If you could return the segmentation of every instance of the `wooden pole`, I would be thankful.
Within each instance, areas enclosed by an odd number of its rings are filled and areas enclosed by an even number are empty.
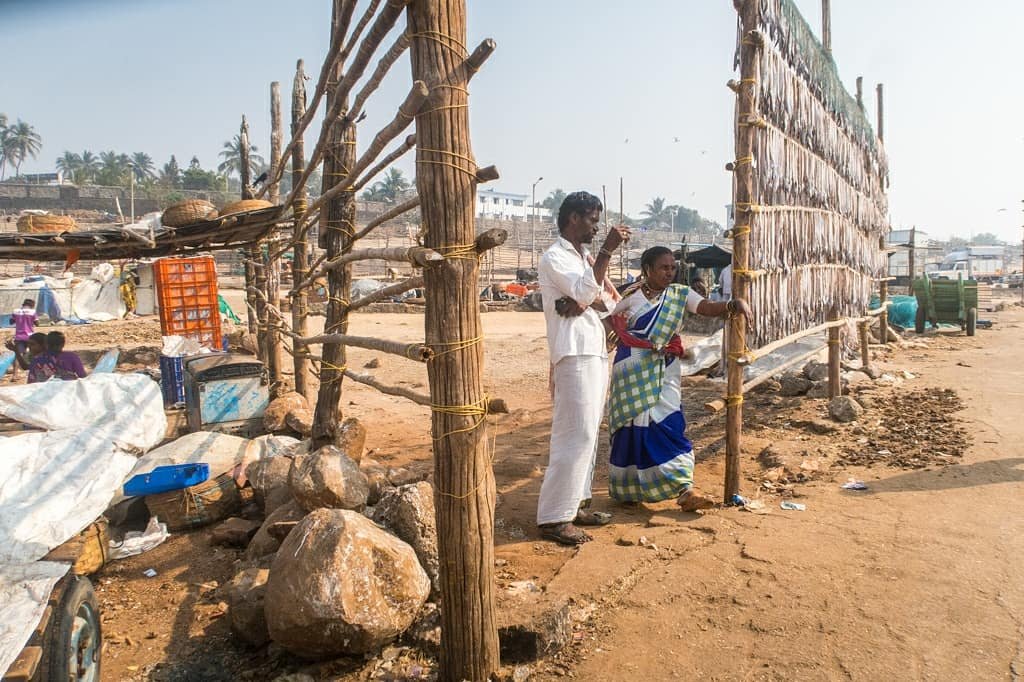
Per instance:
[[[619,224],[625,224],[624,206],[624,181],[622,177],[620,177],[620,207]],[[625,268],[624,263],[625,253],[629,245],[625,245],[619,250],[620,270],[620,282],[625,280]]]
[[[283,134],[280,89],[280,83],[276,81],[270,83],[271,111],[270,165],[268,177],[272,179],[281,177],[277,170],[282,164],[281,151]],[[281,340],[276,325],[270,324],[269,311],[266,316],[266,362],[272,391],[281,387],[282,381],[282,367]],[[280,258],[274,255],[269,247],[262,253],[264,266],[266,303],[275,310],[280,310]],[[276,205],[280,202],[280,185],[279,180],[271,184],[268,195],[270,202]]]
[[[831,18],[830,0],[822,0],[822,43],[825,51],[830,57],[832,54],[832,41]]]
[[[323,344],[320,371],[320,383],[314,414],[311,450],[335,443],[340,421],[339,411],[347,354],[345,345],[337,341]],[[356,217],[355,191],[349,190],[332,199],[320,211],[320,240],[328,259],[337,258],[351,249]],[[323,192],[348,179],[356,162],[356,125],[343,125],[344,116],[335,120],[329,128],[324,144],[323,167]],[[325,334],[347,334],[349,315],[347,305],[350,294],[351,264],[328,272],[328,300],[326,306]],[[357,0],[334,0],[332,15],[332,45],[338,31],[346,35]],[[344,61],[339,58],[330,79],[327,94],[327,108],[337,107],[338,85],[344,74]],[[347,113],[347,101],[340,104],[340,111]]]
[[[295,193],[292,205],[295,226],[292,269],[292,329],[299,337],[305,337],[308,333],[308,294],[306,289],[296,290],[298,283],[305,280],[309,271],[309,255],[305,232],[301,227],[308,203],[305,187]],[[296,140],[291,153],[293,183],[299,182],[304,170],[304,142],[299,132],[302,120],[306,112],[306,98],[304,64],[303,60],[299,59],[296,66],[296,73],[293,83],[291,121],[291,131]],[[314,396],[310,374],[310,361],[300,353],[296,353],[293,358],[295,390],[302,395],[312,404]]]
[[[858,76],[856,80],[856,100],[858,105],[862,111],[864,111],[863,90],[863,76]]]
[[[908,258],[908,286],[909,288],[908,295],[913,295],[913,283],[916,267],[916,226],[911,228],[910,234]]]
[[[440,563],[441,625],[440,679],[449,682],[490,679],[500,664],[494,596],[494,519],[495,489],[485,418],[487,399],[483,390],[483,334],[478,301],[479,258],[453,258],[424,272],[426,283],[425,339],[439,353],[428,365],[434,444],[434,477]],[[475,167],[470,140],[468,94],[464,87],[470,75],[459,47],[466,42],[466,0],[412,0],[408,10],[408,30],[414,37],[410,53],[414,80],[450,85],[436,89],[438,104],[417,114],[417,183],[425,226],[424,245],[443,254],[475,241]],[[424,149],[443,150],[425,154]]]
[[[726,460],[724,500],[727,505],[739,491],[740,479],[743,408],[743,367],[739,361],[746,346],[746,323],[743,317],[731,317],[727,326],[729,355],[727,370]],[[754,164],[739,164],[735,169],[734,202],[736,219],[733,236],[733,297],[748,300],[751,280],[741,274],[750,268],[749,232],[754,226],[756,214],[753,209],[757,201]],[[745,0],[739,4],[742,37],[740,52],[741,87],[737,99],[738,121],[758,117],[757,83],[759,78],[760,44],[758,30],[760,26],[760,0]],[[751,157],[755,151],[757,127],[752,125],[741,125],[736,128],[736,159]]]
[[[258,303],[254,288],[257,284],[257,276],[255,263],[259,261],[259,252],[257,246],[251,246],[246,249],[245,281],[247,308],[247,327],[249,333],[258,336],[259,332],[257,307]],[[240,127],[239,138],[241,196],[243,200],[252,198],[250,183],[249,132],[246,118],[243,114]],[[257,356],[261,353],[262,346],[257,337]]]
[[[280,182],[272,179],[280,177],[280,167],[283,162],[281,155],[283,132],[281,99],[279,82],[275,81],[270,84],[271,100],[271,127],[270,150],[270,169],[267,176],[271,181],[268,191],[268,198],[270,202],[276,205],[280,203]]]
[[[841,378],[840,374],[841,366],[841,353],[840,338],[841,328],[837,326],[828,329],[828,385],[830,398],[834,398],[841,395]],[[828,316],[829,321],[839,321],[839,316],[837,309],[833,307]]]
[[[886,303],[888,299],[888,273],[884,276],[879,284],[879,300],[883,311],[880,315],[880,321],[879,325],[880,333],[880,339],[882,343],[889,343],[888,309]],[[884,235],[879,238],[879,248],[884,251],[886,247],[886,239]]]
[[[859,343],[860,347],[862,368],[866,369],[870,368],[869,330],[869,322],[866,320],[860,320],[858,323]]]
[[[877,133],[878,139],[884,143],[884,88],[883,84],[879,83],[876,90],[877,94]]]

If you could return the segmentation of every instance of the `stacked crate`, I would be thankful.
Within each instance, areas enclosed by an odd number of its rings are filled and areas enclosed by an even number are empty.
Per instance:
[[[212,350],[219,350],[223,347],[218,296],[216,265],[213,256],[194,257],[166,258],[157,260],[153,266],[162,332],[164,336],[176,335],[191,339]]]

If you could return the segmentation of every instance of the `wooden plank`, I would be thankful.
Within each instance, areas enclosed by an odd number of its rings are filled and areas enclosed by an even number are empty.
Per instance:
[[[3,678],[3,682],[29,682],[34,676],[42,658],[43,650],[41,646],[26,646],[20,653]]]

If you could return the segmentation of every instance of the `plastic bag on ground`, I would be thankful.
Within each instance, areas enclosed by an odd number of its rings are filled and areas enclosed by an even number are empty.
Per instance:
[[[110,541],[109,559],[115,560],[137,555],[151,550],[163,543],[169,536],[166,524],[160,522],[157,516],[152,516],[144,531],[128,531],[120,542]]]

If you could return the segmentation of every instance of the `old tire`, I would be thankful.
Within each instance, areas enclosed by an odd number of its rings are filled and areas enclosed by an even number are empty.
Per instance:
[[[977,308],[971,308],[967,311],[966,332],[968,336],[974,336],[976,331],[977,321]]]
[[[919,303],[915,316],[915,332],[918,334],[923,334],[925,330],[925,318],[926,314],[924,309]]]
[[[72,575],[59,583],[53,592],[57,598],[49,621],[43,635],[43,655],[36,678],[40,682],[100,682],[102,636],[98,604],[91,582],[86,578]]]

